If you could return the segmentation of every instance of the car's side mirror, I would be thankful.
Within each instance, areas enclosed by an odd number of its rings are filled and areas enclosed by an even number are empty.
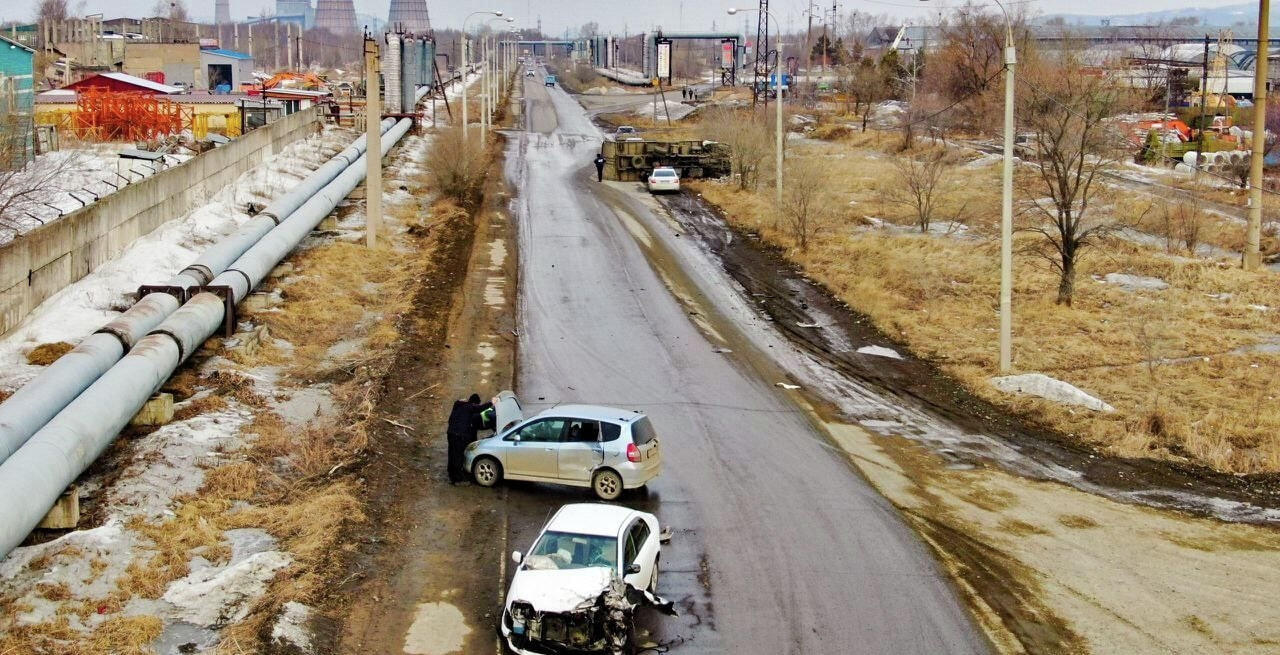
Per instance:
[[[626,574],[636,574],[641,572],[641,568],[639,564],[633,563],[628,565],[625,570]]]
[[[523,557],[521,551],[512,551],[511,556],[512,562],[518,565],[522,562]]]

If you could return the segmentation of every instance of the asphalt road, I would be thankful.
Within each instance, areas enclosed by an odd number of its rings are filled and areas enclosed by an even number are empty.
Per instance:
[[[519,365],[517,390],[529,414],[558,403],[585,402],[642,410],[652,418],[664,448],[665,470],[648,493],[623,496],[623,503],[655,513],[675,534],[663,551],[659,593],[677,602],[680,618],[651,617],[645,621],[655,642],[672,644],[672,653],[986,653],[988,646],[930,554],[892,508],[827,443],[788,396],[741,358],[720,351],[708,334],[731,327],[691,313],[667,288],[647,254],[645,227],[662,224],[655,216],[635,216],[636,204],[618,210],[590,165],[602,138],[578,104],[558,88],[545,88],[540,75],[523,79],[525,131],[510,134],[506,175],[515,189],[520,266]],[[562,503],[590,500],[589,491],[515,483],[506,490],[509,548],[525,550],[546,518]]]

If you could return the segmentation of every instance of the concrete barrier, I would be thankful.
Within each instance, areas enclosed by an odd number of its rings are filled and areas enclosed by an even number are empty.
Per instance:
[[[314,107],[289,115],[225,144],[119,190],[90,205],[24,234],[0,248],[0,336],[10,331],[44,300],[116,257],[133,242],[164,223],[207,202],[212,195],[290,144],[313,133],[320,116]]]

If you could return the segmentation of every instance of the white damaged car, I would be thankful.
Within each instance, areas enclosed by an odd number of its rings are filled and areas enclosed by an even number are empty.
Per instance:
[[[517,567],[507,594],[500,627],[502,636],[513,651],[522,655],[606,653],[616,655],[630,652],[634,645],[634,613],[637,608],[647,605],[674,616],[672,604],[656,596],[662,537],[656,516],[616,505],[584,503],[565,505],[546,523],[528,554],[511,553]]]

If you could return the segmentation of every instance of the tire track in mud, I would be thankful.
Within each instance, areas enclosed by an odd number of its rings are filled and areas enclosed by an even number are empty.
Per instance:
[[[870,318],[843,304],[817,282],[806,278],[775,249],[728,225],[716,209],[691,193],[666,197],[662,202],[673,218],[718,262],[771,325],[817,364],[837,373],[822,380],[831,401],[847,417],[879,433],[905,436],[924,443],[958,467],[997,464],[1019,474],[1038,479],[1053,480],[1114,499],[1248,523],[1280,524],[1280,475],[1232,476],[1181,463],[1107,456],[979,398],[948,377],[933,363],[914,357],[907,347],[876,329]],[[854,348],[863,344],[891,347],[903,355],[901,360],[858,354]],[[821,329],[799,326],[821,324]]]

